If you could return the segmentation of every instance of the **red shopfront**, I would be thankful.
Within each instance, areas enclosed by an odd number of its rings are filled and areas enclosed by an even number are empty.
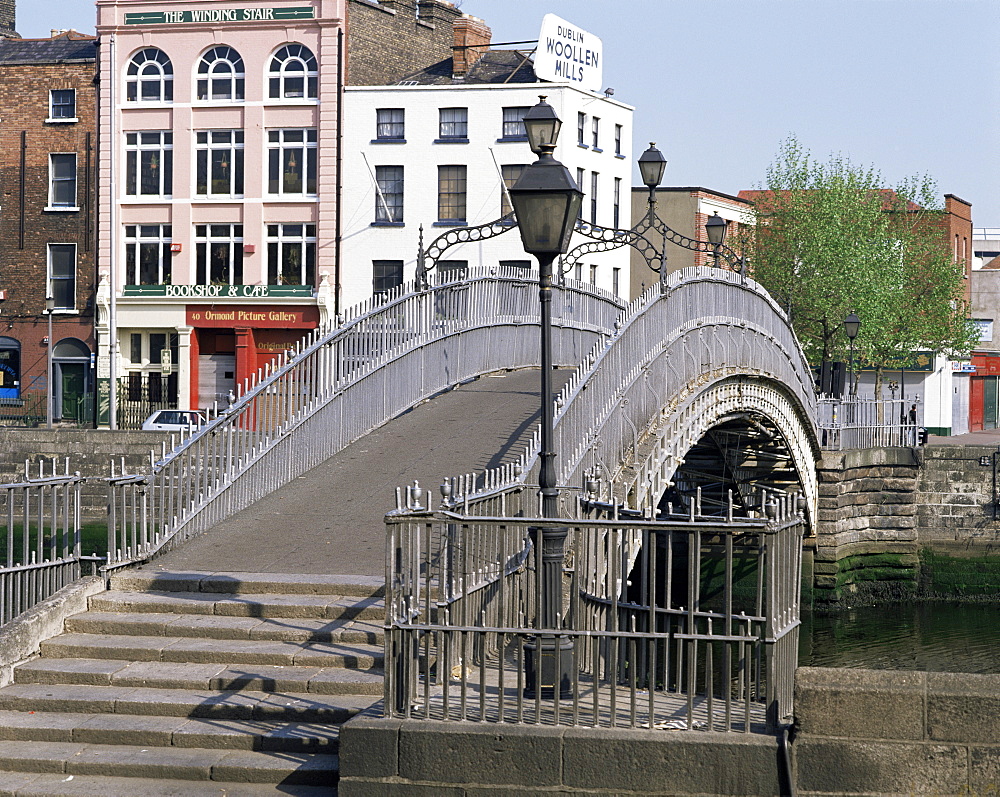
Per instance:
[[[1000,428],[1000,352],[980,353],[972,353],[972,362],[976,369],[975,373],[971,375],[969,403],[970,421],[970,432]]]
[[[225,407],[230,391],[235,393],[236,387],[300,340],[319,324],[319,312],[315,306],[303,306],[189,305],[186,309],[187,324],[192,328],[190,357],[192,406],[204,409],[217,402]]]

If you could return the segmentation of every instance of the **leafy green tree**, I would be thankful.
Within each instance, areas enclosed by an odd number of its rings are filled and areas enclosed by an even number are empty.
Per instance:
[[[933,180],[914,176],[890,188],[874,167],[859,167],[838,155],[823,163],[814,160],[793,136],[784,141],[775,162],[767,169],[765,186],[754,195],[756,223],[742,245],[749,256],[753,275],[786,310],[808,358],[815,364],[847,358],[848,341],[843,329],[843,319],[853,310],[862,320],[855,356],[877,368],[876,395],[880,390],[881,366],[891,363],[898,368],[916,347],[966,355],[977,340],[964,298],[964,269],[952,259]]]

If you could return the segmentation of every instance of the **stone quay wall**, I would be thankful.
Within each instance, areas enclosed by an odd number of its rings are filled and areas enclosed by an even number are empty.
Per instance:
[[[1000,457],[995,457],[993,448],[977,446],[930,446],[923,448],[890,448],[826,453],[818,467],[820,493],[817,534],[806,542],[805,590],[806,602],[834,602],[852,599],[896,599],[918,595],[976,596],[1000,587],[1000,531],[995,494]]]
[[[784,756],[777,736],[718,732],[565,727],[386,719],[367,713],[347,722],[340,734],[340,797],[399,797],[417,795],[460,797],[533,794],[590,795],[788,795],[786,779],[789,770],[799,797],[892,795],[979,796],[1000,794],[1000,675],[911,672],[829,668],[798,668],[795,680],[795,722],[789,756]]]

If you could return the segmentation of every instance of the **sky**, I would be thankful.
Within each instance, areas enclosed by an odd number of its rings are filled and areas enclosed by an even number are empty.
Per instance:
[[[663,185],[700,186],[730,194],[761,186],[782,142],[791,135],[819,161],[838,154],[861,166],[875,165],[890,186],[909,176],[927,174],[936,180],[941,196],[948,192],[972,203],[974,227],[1000,227],[1000,7],[998,0],[547,0],[453,0],[465,12],[481,18],[492,28],[494,42],[534,40],[545,13],[553,13],[603,39],[604,85],[615,89],[614,98],[635,107],[633,149],[636,156],[653,140],[669,161]],[[51,26],[93,33],[95,13],[92,0],[17,0],[17,29],[23,37],[48,36]],[[240,0],[218,0],[227,5],[240,6]]]

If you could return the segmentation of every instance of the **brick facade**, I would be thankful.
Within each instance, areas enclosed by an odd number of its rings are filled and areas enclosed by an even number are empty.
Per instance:
[[[383,0],[377,3],[366,0],[351,0],[348,4],[347,35],[347,85],[389,85],[427,66],[452,57],[454,40],[453,23],[462,17],[461,11],[449,3],[438,0]]]
[[[4,110],[0,136],[0,286],[4,298],[0,302],[0,349],[19,351],[20,366],[15,395],[9,378],[0,398],[21,400],[28,393],[46,393],[48,319],[44,299],[52,290],[48,282],[49,244],[75,244],[75,300],[73,308],[59,308],[52,315],[54,345],[68,340],[61,353],[76,349],[75,362],[59,363],[60,351],[55,349],[56,419],[63,415],[59,400],[63,383],[71,371],[78,382],[66,390],[91,392],[93,381],[88,357],[93,348],[94,274],[95,125],[94,54],[93,38],[72,34],[44,40],[0,40],[0,105]],[[76,154],[76,209],[50,209],[50,157],[50,153]],[[50,90],[75,89],[75,121],[50,121]]]

